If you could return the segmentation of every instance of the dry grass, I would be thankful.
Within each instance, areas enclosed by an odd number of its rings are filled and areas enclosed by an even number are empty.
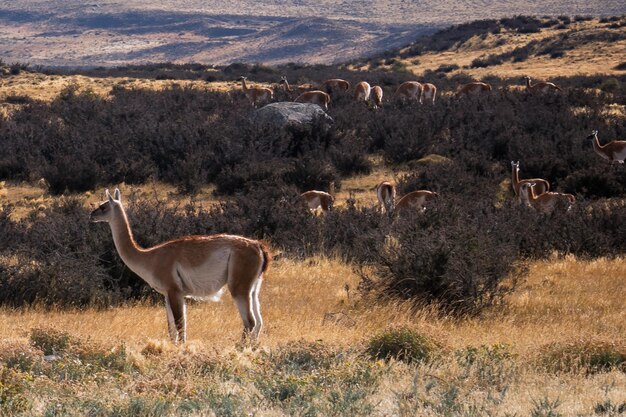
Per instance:
[[[246,384],[260,385],[258,377],[276,384],[287,383],[281,370],[275,369],[285,351],[317,361],[326,350],[347,352],[328,370],[320,369],[297,380],[300,388],[316,382],[316,373],[332,372],[341,392],[349,392],[350,384],[342,379],[348,373],[368,372],[363,384],[372,388],[351,406],[369,404],[373,409],[354,411],[354,415],[413,415],[402,412],[403,407],[426,410],[424,415],[445,415],[451,408],[475,406],[498,415],[529,415],[541,399],[560,400],[558,411],[566,415],[588,415],[597,404],[609,400],[618,405],[626,388],[626,375],[618,371],[587,375],[579,372],[555,374],[544,371],[537,360],[545,345],[607,340],[618,345],[625,343],[626,317],[623,308],[626,266],[623,259],[582,261],[570,258],[534,263],[526,280],[510,298],[508,306],[485,313],[483,317],[460,320],[439,316],[429,309],[413,310],[406,305],[377,303],[362,299],[355,290],[358,280],[351,267],[336,260],[313,258],[301,262],[285,259],[275,262],[267,276],[261,296],[266,325],[258,351],[236,350],[241,330],[241,321],[227,294],[220,303],[192,303],[188,309],[190,341],[186,347],[176,347],[167,342],[165,313],[162,306],[137,305],[101,311],[45,311],[38,309],[0,310],[0,323],[4,360],[15,350],[23,357],[32,329],[55,327],[83,341],[78,353],[96,349],[83,363],[101,355],[114,355],[109,349],[123,344],[125,351],[123,364],[140,371],[116,378],[109,368],[99,371],[113,379],[101,382],[101,394],[96,398],[89,390],[89,378],[75,369],[77,381],[69,380],[60,386],[55,383],[57,369],[41,371],[54,373],[31,387],[32,391],[44,390],[43,397],[33,401],[45,409],[51,401],[59,401],[65,407],[77,407],[78,400],[105,398],[109,405],[128,402],[125,392],[132,398],[161,396],[174,403],[185,398],[195,398],[201,385],[209,383],[219,392],[239,393],[244,407],[253,407],[263,415],[283,415],[289,412],[289,403],[256,403]],[[395,361],[388,365],[372,363],[350,351],[361,348],[374,334],[387,328],[390,323],[407,326],[435,340],[441,347],[441,359],[422,365],[408,366]],[[465,363],[469,345],[475,349],[478,360]],[[208,374],[201,370],[208,362],[215,368]],[[451,386],[459,396],[450,404]],[[219,379],[223,372],[239,377]],[[423,400],[432,403],[432,408],[424,408]],[[121,392],[111,385],[117,379]]]
[[[16,75],[0,79],[0,100],[4,100],[10,96],[27,96],[34,99],[48,101],[55,99],[61,91],[69,86],[78,86],[80,90],[89,90],[94,93],[105,97],[109,95],[112,89],[116,87],[161,90],[175,85],[215,91],[228,91],[240,89],[240,83],[235,81],[229,82],[208,82],[200,80],[158,80],[124,77],[111,77],[101,78],[78,75],[47,75],[39,73],[32,73],[23,71]]]

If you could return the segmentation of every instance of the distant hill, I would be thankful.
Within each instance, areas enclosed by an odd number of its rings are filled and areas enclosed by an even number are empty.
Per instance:
[[[108,66],[157,62],[224,64],[241,61],[275,64],[290,62],[331,63],[356,59],[406,45],[421,35],[433,33],[437,28],[478,19],[497,18],[519,14],[544,15],[577,15],[610,16],[626,13],[626,4],[620,0],[589,1],[575,0],[564,2],[549,0],[522,2],[507,0],[488,2],[475,0],[445,1],[371,0],[367,1],[293,0],[275,0],[260,2],[250,0],[218,1],[189,0],[177,2],[144,2],[137,0],[121,2],[110,0],[87,2],[75,0],[18,0],[0,4],[0,59],[6,62],[28,62],[35,65],[58,66]]]
[[[402,48],[386,52],[376,57],[355,61],[351,68],[363,70],[404,71],[420,75],[437,74],[451,76],[461,73],[479,79],[488,76],[497,76],[505,78],[528,76],[553,77],[561,76],[626,74],[626,15],[596,19],[580,16],[573,18],[562,16],[556,18],[520,16],[495,20],[483,20],[452,26],[420,39]]]

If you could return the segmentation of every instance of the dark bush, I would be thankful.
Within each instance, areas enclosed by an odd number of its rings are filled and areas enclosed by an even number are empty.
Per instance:
[[[611,93],[618,91],[621,87],[621,85],[618,79],[611,77],[613,78],[608,78],[602,82],[600,86],[599,87],[602,91],[606,92]]]
[[[475,202],[474,207],[461,207],[448,196],[441,197],[423,212],[397,219],[392,230],[391,238],[384,249],[379,252],[375,265],[376,279],[364,275],[363,289],[387,296],[399,297],[411,300],[418,304],[435,304],[444,310],[458,314],[471,314],[500,301],[503,295],[510,290],[510,285],[502,285],[506,279],[514,279],[521,270],[516,262],[518,255],[517,239],[504,227],[504,218],[486,203]]]
[[[389,328],[373,336],[368,342],[367,351],[372,358],[386,360],[393,359],[409,363],[422,362],[426,362],[434,357],[437,349],[437,345],[433,341],[409,328],[403,327],[397,328]]]
[[[496,55],[490,55],[485,57],[480,57],[473,60],[470,65],[471,68],[484,68],[490,66],[499,65],[503,63],[502,59]]]
[[[447,73],[460,69],[460,67],[456,64],[446,64],[438,67],[435,71],[436,72],[440,72]]]

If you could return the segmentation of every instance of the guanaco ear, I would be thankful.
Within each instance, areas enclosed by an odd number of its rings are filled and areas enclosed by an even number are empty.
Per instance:
[[[121,201],[121,194],[119,188],[116,188],[114,192],[114,196],[115,200],[120,201]]]
[[[109,202],[112,203],[114,202],[113,198],[110,193],[108,189],[105,190],[105,195]]]

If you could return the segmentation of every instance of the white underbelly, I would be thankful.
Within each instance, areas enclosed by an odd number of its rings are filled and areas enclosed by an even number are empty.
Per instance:
[[[204,262],[197,266],[185,265],[181,263],[175,265],[175,275],[179,281],[180,288],[182,289],[185,296],[200,298],[205,298],[214,296],[219,293],[226,283],[228,275],[228,266],[230,251],[225,250],[214,253]]]

